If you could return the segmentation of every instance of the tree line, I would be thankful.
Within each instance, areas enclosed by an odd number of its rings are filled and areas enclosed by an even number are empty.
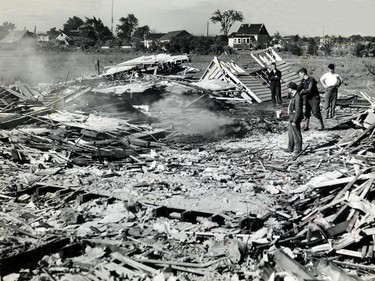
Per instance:
[[[148,25],[141,26],[138,20],[134,14],[129,14],[125,17],[121,17],[115,29],[115,33],[98,18],[94,17],[90,18],[86,17],[83,19],[76,16],[71,17],[63,24],[63,28],[58,30],[55,26],[46,32],[50,39],[54,38],[62,32],[69,36],[68,42],[70,47],[80,47],[83,49],[97,49],[104,45],[115,47],[126,45],[130,46],[137,51],[144,51],[155,52],[166,51],[172,53],[186,53],[207,54],[212,53],[216,54],[225,51],[233,51],[228,48],[228,35],[234,23],[243,21],[244,19],[242,12],[234,10],[223,11],[217,10],[212,14],[210,21],[215,24],[220,24],[220,29],[221,35],[215,36],[189,36],[182,38],[173,38],[168,42],[162,42],[152,41],[147,51],[142,41],[152,32]],[[306,54],[315,55],[322,53],[325,55],[345,55],[345,51],[336,47],[351,44],[350,53],[355,56],[375,56],[375,37],[369,37],[365,38],[359,35],[354,35],[347,38],[339,36],[327,36],[326,40],[322,43],[319,37],[308,37],[296,35],[282,37],[277,31],[273,37],[273,43],[282,42],[282,51],[288,51],[296,55],[302,55]],[[4,22],[0,27],[0,40],[6,36],[11,31],[16,29],[16,25],[9,22]],[[59,44],[63,47],[63,42],[49,43],[49,46]]]
[[[106,26],[104,24],[101,19],[95,17],[82,19],[76,16],[70,17],[63,25],[63,29],[58,29],[54,27],[47,31],[48,36],[51,40],[63,32],[71,39],[67,39],[70,46],[79,46],[87,48],[98,47],[105,45],[116,46],[129,45],[139,50],[144,48],[143,41],[151,32],[149,25],[140,26],[139,21],[134,14],[129,14],[125,17],[121,17],[118,24],[116,26],[115,33]],[[170,52],[192,52],[203,53],[212,52],[216,53],[225,50],[227,43],[227,36],[233,24],[237,21],[243,21],[243,16],[241,12],[230,10],[222,12],[218,10],[212,14],[211,21],[214,23],[220,23],[221,27],[222,36],[189,36],[185,38],[173,38],[168,42],[163,43],[157,42],[152,42],[149,51],[158,51],[162,50]],[[6,36],[10,32],[16,28],[15,24],[4,22],[0,29],[0,40]],[[56,43],[64,46],[65,42]]]

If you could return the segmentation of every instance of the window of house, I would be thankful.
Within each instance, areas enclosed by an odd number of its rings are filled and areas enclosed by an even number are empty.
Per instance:
[[[247,42],[249,45],[250,41],[250,38],[247,38]]]

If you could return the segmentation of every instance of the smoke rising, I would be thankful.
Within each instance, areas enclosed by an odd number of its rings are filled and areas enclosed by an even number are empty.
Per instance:
[[[46,66],[47,64],[45,57],[38,55],[35,50],[31,47],[20,49],[2,49],[0,55],[0,74],[1,84],[12,84],[16,81],[20,81],[29,84],[35,84],[41,82],[50,82],[52,79]]]
[[[0,48],[0,84],[8,85],[18,81],[32,85],[35,85],[39,83],[57,83],[89,75],[95,74],[95,66],[96,54],[87,54],[79,52],[59,52],[40,49],[34,46],[18,49]]]
[[[208,106],[211,101],[208,99],[203,99],[193,104],[190,104],[191,100],[197,97],[196,95],[191,96],[179,95],[171,95],[150,105],[150,112],[154,115],[158,116],[160,121],[163,126],[173,126],[175,130],[180,132],[185,135],[202,135],[211,138],[216,138],[226,134],[226,126],[229,126],[233,124],[233,119],[227,118],[209,110]]]

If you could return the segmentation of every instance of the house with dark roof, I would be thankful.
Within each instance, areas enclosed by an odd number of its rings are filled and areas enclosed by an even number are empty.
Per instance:
[[[264,49],[268,47],[270,42],[271,38],[264,24],[241,24],[241,25],[237,32],[231,34],[228,39],[228,46],[234,49],[244,49],[242,50],[251,49]]]
[[[174,38],[182,38],[191,36],[191,34],[185,30],[181,30],[177,31],[173,31],[169,32],[161,37],[159,40],[161,42],[168,42]]]
[[[69,32],[59,31],[61,32],[52,39],[52,40],[56,42],[60,42],[66,45],[76,45],[80,46],[82,44],[87,45],[94,45],[98,39],[94,32],[91,30],[78,28],[80,29],[74,30],[70,30]]]
[[[21,30],[13,30],[6,36],[0,41],[0,45],[6,47],[29,47],[35,44],[36,40],[34,33],[33,33],[26,30],[19,31]]]
[[[150,46],[152,42],[156,42],[160,40],[160,38],[164,36],[165,35],[167,34],[165,33],[151,33],[147,35],[144,38],[144,47],[149,48],[150,48]]]

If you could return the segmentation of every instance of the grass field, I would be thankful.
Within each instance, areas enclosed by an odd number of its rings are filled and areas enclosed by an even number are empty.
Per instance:
[[[30,50],[17,50],[13,51],[7,50],[1,50],[0,55],[0,84],[9,84],[19,81],[33,85],[40,83],[56,83],[97,73],[96,72],[96,61],[99,60],[101,68],[141,56],[143,54],[114,52],[102,53],[64,52],[45,52]],[[279,55],[290,65],[293,70],[297,70],[301,67],[306,67],[311,75],[318,79],[321,75],[327,71],[327,65],[331,62],[336,65],[336,72],[340,74],[344,79],[346,84],[343,89],[349,91],[366,91],[369,95],[375,96],[375,76],[370,73],[367,69],[367,65],[375,65],[375,58],[337,57],[328,58],[320,56],[314,57],[302,57],[294,56],[288,53],[280,52]],[[200,69],[197,74],[198,78],[206,68],[214,55],[202,56],[193,55],[191,63],[186,63],[186,65]],[[229,56],[223,54],[222,59],[232,59],[238,64],[245,67],[252,59],[249,53],[243,53]]]

